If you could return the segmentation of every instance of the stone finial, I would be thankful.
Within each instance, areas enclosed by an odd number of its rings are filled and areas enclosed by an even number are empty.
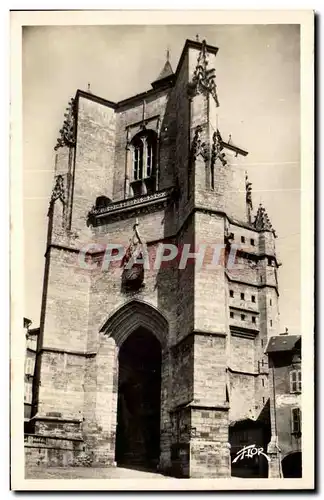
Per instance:
[[[250,206],[251,209],[253,209],[252,198],[252,183],[249,181],[247,171],[245,177],[246,195],[246,202],[248,206]]]
[[[252,183],[249,181],[247,172],[245,172],[245,182],[246,196],[246,200],[247,218],[249,223],[251,223],[253,206],[252,199]]]
[[[64,181],[63,175],[60,174],[56,176],[56,180],[55,185],[52,192],[51,201],[52,202],[56,201],[57,199],[61,199],[61,200],[64,204],[65,200]]]
[[[49,208],[49,212],[56,200],[60,199],[64,206],[66,200],[65,199],[65,195],[64,180],[63,175],[60,174],[56,176],[55,184],[52,193]]]
[[[274,232],[274,230],[271,223],[268,215],[264,207],[260,204],[254,221],[254,225],[256,229],[263,231],[270,231]]]
[[[225,153],[222,153],[223,149],[223,143],[221,135],[218,129],[217,130],[213,135],[212,144],[211,156],[211,160],[212,166],[213,166],[218,158],[221,162],[224,167],[227,163],[226,156],[225,158]]]
[[[214,68],[208,70],[208,58],[206,42],[204,39],[202,42],[201,49],[198,56],[196,66],[190,86],[190,94],[204,93],[202,94],[210,93],[213,97],[216,103],[217,107],[219,106],[218,96],[217,95],[215,79],[216,77]]]
[[[208,160],[208,149],[206,143],[202,141],[201,136],[202,132],[202,128],[201,126],[197,126],[195,130],[195,134],[192,142],[191,153],[192,161],[195,161],[200,154],[206,162],[207,158]]]
[[[55,151],[62,147],[66,146],[71,147],[75,146],[75,107],[74,105],[75,101],[72,97],[64,114],[65,120],[64,118],[63,126],[60,130],[60,136],[57,140],[57,143],[54,149]]]

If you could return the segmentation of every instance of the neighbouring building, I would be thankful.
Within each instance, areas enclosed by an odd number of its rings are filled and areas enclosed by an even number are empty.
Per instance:
[[[32,321],[27,318],[23,318],[26,342],[25,345],[25,354],[24,377],[24,426],[25,432],[30,432],[30,420],[32,413],[33,398],[34,376],[35,366],[36,362],[37,340],[39,333],[39,328],[30,328]]]
[[[55,177],[48,215],[48,234],[36,375],[35,408],[32,419],[36,438],[25,445],[28,460],[45,464],[144,465],[184,477],[225,477],[242,474],[242,467],[230,467],[238,447],[250,442],[265,448],[270,440],[268,366],[265,350],[269,338],[277,334],[279,323],[276,236],[264,207],[253,208],[251,185],[244,170],[244,160],[248,153],[230,139],[226,141],[216,123],[221,99],[216,88],[217,48],[204,42],[186,40],[175,73],[168,59],[161,73],[146,92],[114,102],[79,89],[69,104],[56,146]],[[176,246],[186,262],[185,248],[198,252],[206,245],[205,259],[202,266],[190,259],[181,266],[178,259],[169,260],[162,266],[156,265],[161,243]],[[267,475],[267,465],[254,463],[244,469],[243,475]],[[129,269],[132,257],[144,258],[145,251],[154,261],[149,268],[139,263]],[[212,266],[214,245],[224,246],[223,261]],[[228,264],[236,247],[235,265]],[[120,248],[128,249],[119,261]],[[109,255],[117,260],[109,265]],[[121,246],[112,252],[109,246]]]
[[[302,477],[302,446],[301,437],[302,433],[301,414],[302,371],[301,366],[301,336],[295,335],[283,334],[270,338],[266,349],[269,359],[270,412],[271,416],[271,440],[268,451],[272,456],[270,477],[278,477],[293,478]]]

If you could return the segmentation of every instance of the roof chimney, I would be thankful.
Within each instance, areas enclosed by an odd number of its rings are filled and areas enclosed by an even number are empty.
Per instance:
[[[288,329],[286,326],[285,331],[286,332],[279,334],[282,335],[288,335],[289,331],[288,333]]]

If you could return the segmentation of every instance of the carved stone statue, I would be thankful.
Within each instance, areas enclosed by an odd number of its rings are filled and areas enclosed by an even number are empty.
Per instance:
[[[125,291],[136,291],[144,286],[144,269],[143,260],[145,256],[146,249],[145,244],[141,238],[138,228],[138,221],[137,218],[133,228],[134,233],[131,239],[122,262],[123,269],[122,276],[122,286]]]

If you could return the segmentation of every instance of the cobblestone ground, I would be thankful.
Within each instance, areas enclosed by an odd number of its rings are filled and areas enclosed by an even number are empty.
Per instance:
[[[108,479],[124,479],[141,478],[146,479],[153,478],[162,479],[167,477],[157,473],[125,468],[119,467],[95,468],[85,467],[65,467],[50,468],[37,467],[33,468],[27,468],[25,476],[26,479]]]

